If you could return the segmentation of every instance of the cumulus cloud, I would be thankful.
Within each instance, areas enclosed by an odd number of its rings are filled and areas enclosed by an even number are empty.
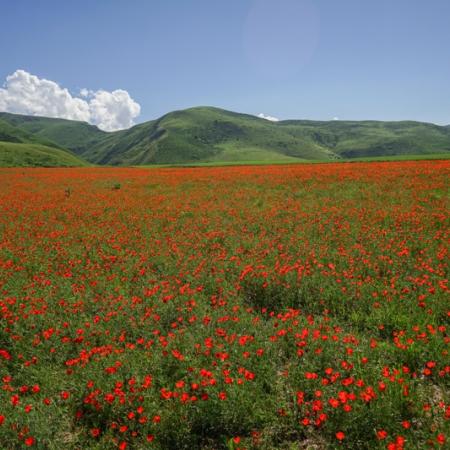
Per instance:
[[[263,114],[265,113],[261,113],[257,115],[259,116],[257,117],[264,119],[275,122],[278,122],[279,120],[278,118],[268,115]]]
[[[104,130],[114,130],[128,128],[134,124],[133,119],[139,115],[140,111],[140,105],[131,98],[127,91],[121,89],[109,92],[101,90],[94,93],[92,98],[89,103],[91,114],[91,120],[100,128]]]
[[[80,89],[80,96],[83,97],[89,97],[93,95],[93,91],[89,90],[85,88],[81,88],[83,89]]]
[[[0,111],[23,114],[69,119],[89,122],[106,131],[111,131],[128,128],[134,124],[134,120],[140,113],[140,105],[132,99],[127,91],[119,89],[109,92],[104,90],[92,91],[84,88],[80,90],[79,97],[72,95],[68,89],[62,87],[56,82],[35,76],[23,70],[18,70],[7,76],[4,87],[0,89]]]
[[[89,121],[90,117],[89,105],[81,99],[73,97],[67,89],[62,88],[56,83],[52,81],[39,78],[23,70],[18,70],[7,77],[4,88],[0,88],[0,110],[10,112],[24,114],[39,115],[51,117],[58,117],[75,120]]]

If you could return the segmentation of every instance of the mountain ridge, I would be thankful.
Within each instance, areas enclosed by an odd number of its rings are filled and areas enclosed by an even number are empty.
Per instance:
[[[369,157],[436,154],[437,153],[450,154],[450,127],[415,121],[380,121],[374,120],[352,121],[343,120],[321,121],[301,119],[292,119],[273,122],[259,117],[208,106],[202,106],[169,112],[157,119],[141,123],[125,130],[106,132],[85,122],[5,113],[0,113],[0,141],[40,144],[66,151],[92,164],[116,165],[183,164],[258,161],[291,162],[309,160],[336,160]]]

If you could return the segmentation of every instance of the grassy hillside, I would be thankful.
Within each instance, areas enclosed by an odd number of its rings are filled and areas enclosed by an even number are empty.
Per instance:
[[[0,142],[0,167],[75,167],[88,165],[78,157],[67,152],[67,151],[38,144],[4,142]]]
[[[54,119],[37,118],[26,116],[22,116],[0,113],[0,167],[26,167],[35,166],[39,167],[80,166],[86,165],[86,162],[81,159],[64,148],[61,142],[57,143],[50,138],[50,133],[47,132],[55,127]],[[66,121],[73,130],[73,139],[78,139],[80,135],[78,122],[70,121]],[[30,125],[41,123],[40,127]],[[38,131],[44,131],[42,134]]]
[[[359,158],[392,157],[407,155],[450,154],[450,127],[410,121],[396,122],[362,121],[331,121],[327,122],[303,120],[272,122],[253,116],[210,107],[197,107],[170,113],[156,120],[143,123],[126,130],[111,133],[103,132],[96,127],[82,122],[0,113],[0,123],[4,123],[27,135],[28,143],[31,137],[71,151],[88,161],[99,164],[120,165],[132,165],[253,162],[297,162],[307,160],[337,160]],[[7,130],[11,140],[14,136],[13,130]]]
[[[45,142],[51,146],[59,146],[60,148],[72,150],[76,153],[81,153],[94,145],[108,134],[100,130],[96,127],[84,122],[60,119],[4,113],[0,113],[0,121],[15,127],[28,135],[41,142]]]
[[[215,108],[199,107],[170,113],[157,120],[138,125],[128,130],[107,134],[91,147],[81,153],[86,159],[101,164],[130,165],[193,163],[252,162],[256,161],[291,162],[306,160],[335,160],[353,158],[403,155],[408,154],[420,155],[450,152],[450,130],[444,127],[416,122],[347,122],[285,121],[274,123],[253,116],[235,113]]]
[[[449,128],[432,124],[410,121],[391,122],[371,121],[331,121],[327,122],[307,121],[283,121],[278,124],[294,133],[300,129],[309,133],[317,141],[331,149],[338,157],[347,158],[403,155],[408,154],[426,154],[450,152],[450,137]]]
[[[41,137],[32,133],[21,127],[2,119],[2,113],[0,113],[0,141],[4,142],[23,143],[28,143],[39,144],[57,148],[59,148],[59,145],[44,137]]]

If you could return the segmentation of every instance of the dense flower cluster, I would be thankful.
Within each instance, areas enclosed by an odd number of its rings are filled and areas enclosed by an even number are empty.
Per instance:
[[[448,207],[446,195],[450,164],[444,161],[364,163],[182,169],[0,169],[0,448],[11,448],[194,449],[359,448],[364,449],[443,448],[448,444],[449,396]]]

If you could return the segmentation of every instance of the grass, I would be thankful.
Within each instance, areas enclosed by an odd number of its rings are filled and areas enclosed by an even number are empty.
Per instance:
[[[89,165],[78,157],[66,151],[59,149],[37,144],[29,144],[5,142],[0,142],[0,167],[79,167]]]
[[[368,157],[362,158],[354,158],[344,160],[347,162],[353,162],[390,161],[409,161],[432,160],[446,160],[450,159],[450,153],[437,153],[433,154],[431,153],[429,154],[418,154],[416,155],[412,154],[389,156]]]
[[[245,160],[223,161],[214,162],[216,161],[180,164],[159,164],[139,166],[134,167],[157,168],[182,167],[218,167],[227,166],[258,165],[281,165],[304,164],[327,164],[357,162],[385,162],[408,161],[446,160],[450,159],[450,154],[446,153],[436,153],[438,154],[414,155],[403,155],[395,156],[375,157],[340,159],[336,161],[322,160],[315,160],[287,159],[282,158],[270,160]]]
[[[222,150],[209,161],[203,161],[206,163],[210,162],[229,163],[252,161],[257,161],[262,163],[293,162],[301,162],[306,160],[284,155],[275,151],[266,150],[262,148],[256,147],[251,148],[234,145],[226,145]]]
[[[25,143],[38,144],[47,146],[55,148],[60,148],[58,145],[51,141],[42,137],[36,135],[19,126],[16,126],[14,122],[10,123],[8,121],[2,120],[2,113],[0,113],[0,142]],[[20,117],[27,117],[25,116],[17,116]]]

